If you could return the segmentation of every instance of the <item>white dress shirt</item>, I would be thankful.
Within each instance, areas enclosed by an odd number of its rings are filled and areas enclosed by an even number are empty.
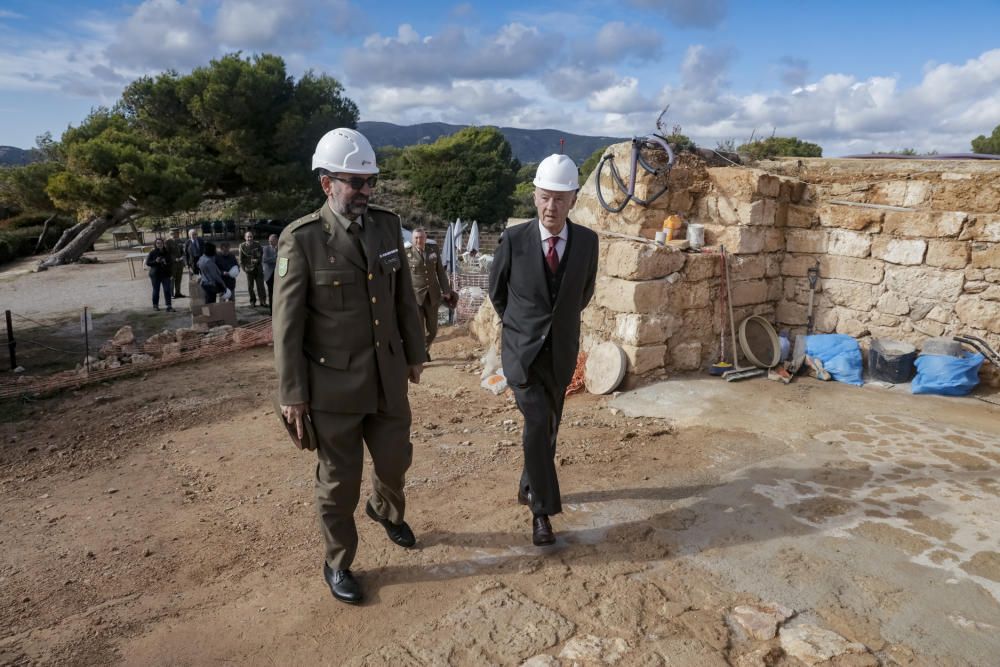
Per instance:
[[[565,223],[562,229],[557,236],[559,240],[556,243],[556,251],[561,263],[564,254],[568,239],[568,225]],[[549,232],[539,220],[538,224],[541,238],[541,244],[543,256],[547,256],[549,245],[548,239],[554,235]]]

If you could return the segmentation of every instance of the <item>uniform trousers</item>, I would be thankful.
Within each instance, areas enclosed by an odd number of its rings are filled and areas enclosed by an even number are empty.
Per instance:
[[[402,414],[388,414],[380,389],[378,412],[371,414],[339,413],[310,410],[318,441],[315,486],[316,503],[326,547],[326,561],[332,570],[349,569],[357,551],[358,537],[354,514],[360,497],[365,445],[373,461],[372,494],[369,501],[378,516],[398,525],[404,520],[405,504],[404,488],[406,472],[412,462],[412,445],[409,439],[411,420],[408,404]]]
[[[247,279],[249,298],[252,305],[256,305],[258,298],[258,293],[260,299],[261,305],[266,305],[265,301],[267,297],[264,282],[262,268],[252,270],[247,270],[245,273]]]
[[[183,276],[184,264],[179,260],[175,259],[172,268],[172,276],[173,296],[177,297],[181,296],[181,281]]]
[[[425,344],[428,351],[438,332],[438,316],[439,304],[427,296],[422,303],[418,304],[418,309],[425,336]]]
[[[524,460],[519,489],[526,495],[530,493],[532,513],[538,515],[554,515],[562,512],[561,499],[555,461],[557,437],[564,403],[566,387],[558,385],[554,376],[550,343],[548,341],[528,368],[526,383],[511,385],[518,407],[524,418],[522,441]]]

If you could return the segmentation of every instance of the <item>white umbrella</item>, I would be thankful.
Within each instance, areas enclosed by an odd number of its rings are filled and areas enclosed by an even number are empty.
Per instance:
[[[450,223],[443,240],[443,246],[440,250],[442,263],[447,273],[454,273],[455,256],[454,237],[454,223]]]
[[[462,249],[462,236],[464,229],[464,225],[459,217],[454,224],[454,233],[455,249],[456,253],[460,253]]]
[[[478,254],[479,248],[479,230],[477,221],[473,221],[468,237],[466,245],[467,252],[468,251],[476,250]]]

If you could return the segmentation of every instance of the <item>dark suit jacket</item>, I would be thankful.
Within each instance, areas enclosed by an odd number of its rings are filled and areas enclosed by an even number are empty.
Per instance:
[[[551,337],[555,380],[562,386],[567,386],[573,375],[579,350],[580,315],[593,296],[597,272],[599,243],[597,235],[589,229],[566,221],[569,228],[568,246],[562,261],[566,265],[560,288],[554,304],[550,298],[537,218],[529,222],[507,229],[496,252],[490,273],[490,298],[502,321],[502,363],[506,378],[513,384],[523,384],[527,379],[527,370],[538,355],[546,337]]]
[[[184,242],[184,250],[185,262],[190,270],[193,272],[197,272],[197,267],[198,261],[204,252],[205,242],[203,239],[199,238],[197,252],[195,249],[194,244],[190,238]]]
[[[426,362],[424,336],[414,297],[410,271],[406,261],[399,217],[390,211],[370,206],[364,217],[363,243],[368,261],[364,261],[351,238],[325,203],[321,209],[288,225],[280,235],[274,287],[272,328],[280,404],[309,403],[312,409],[331,412],[371,414],[377,412],[380,386],[390,414],[409,414],[407,395],[408,367]]]

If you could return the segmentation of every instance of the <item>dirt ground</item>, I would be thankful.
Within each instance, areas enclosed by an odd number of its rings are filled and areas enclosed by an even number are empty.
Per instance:
[[[479,389],[477,347],[462,329],[447,329],[421,384],[411,391],[415,453],[408,484],[408,520],[419,538],[416,550],[399,549],[359,510],[360,545],[355,567],[368,599],[357,609],[334,601],[321,578],[322,546],[312,504],[313,460],[285,440],[268,398],[275,381],[270,348],[264,347],[35,401],[0,403],[0,591],[0,664],[137,664],[519,665],[619,664],[624,665],[803,665],[780,649],[780,639],[754,639],[731,620],[736,605],[785,605],[796,613],[785,625],[815,624],[865,646],[829,665],[996,665],[1000,649],[1000,475],[1000,409],[981,401],[914,396],[802,379],[789,386],[757,380],[728,384],[716,379],[678,378],[612,399],[574,395],[567,404],[557,457],[566,511],[553,520],[560,541],[546,550],[530,545],[529,514],[515,502],[520,416],[511,400]]]

